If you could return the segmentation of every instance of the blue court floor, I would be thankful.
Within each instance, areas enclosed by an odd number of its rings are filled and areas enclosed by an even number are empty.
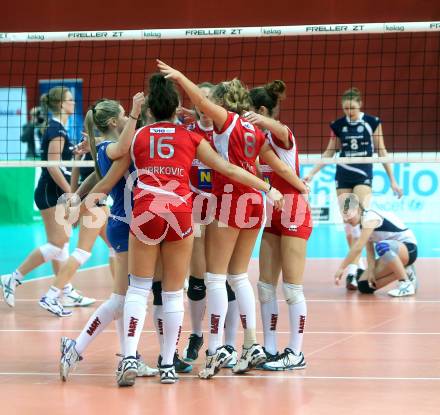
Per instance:
[[[46,242],[44,227],[40,222],[28,225],[6,225],[0,226],[0,274],[7,273],[15,269],[30,251]],[[347,251],[343,228],[341,225],[316,224],[308,245],[308,257],[313,258],[343,258]],[[408,224],[415,233],[419,244],[419,257],[430,258],[440,258],[440,224],[427,224]],[[91,259],[85,264],[84,268],[92,267],[106,264],[108,260],[108,249],[99,237],[92,253]],[[51,264],[46,264],[29,274],[26,279],[38,278],[52,274]],[[77,230],[74,231],[70,244],[71,252],[76,245],[77,237]],[[259,240],[253,252],[253,257],[258,257]]]

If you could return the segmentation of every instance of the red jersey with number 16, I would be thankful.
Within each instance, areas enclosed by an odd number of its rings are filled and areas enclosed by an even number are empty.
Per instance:
[[[142,197],[148,200],[163,196],[165,199],[173,194],[181,197],[182,205],[178,210],[192,210],[191,191],[189,185],[189,174],[193,160],[196,158],[196,150],[203,137],[186,129],[185,127],[168,122],[159,122],[143,127],[137,131],[134,137],[131,149],[131,156],[138,174],[138,179],[135,196],[143,190],[147,190]]]
[[[256,175],[256,168],[255,161],[259,154],[261,148],[265,142],[264,134],[245,119],[234,113],[228,112],[228,116],[224,126],[221,130],[214,129],[213,142],[215,148],[220,155],[227,161],[244,169],[255,175]],[[227,184],[233,184],[233,194],[238,195],[246,193],[258,193],[260,192],[242,184],[236,182],[216,172],[215,171],[212,192],[218,196],[224,194],[224,186]]]

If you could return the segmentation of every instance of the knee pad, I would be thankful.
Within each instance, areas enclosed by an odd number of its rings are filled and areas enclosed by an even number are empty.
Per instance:
[[[69,257],[69,242],[66,242],[63,246],[61,253],[55,258],[55,260],[63,262],[66,261]]]
[[[190,276],[189,279],[188,286],[187,295],[189,299],[195,301],[199,301],[203,300],[206,296],[206,286],[204,280],[202,279],[195,278],[194,276]]]
[[[51,260],[55,260],[58,256],[62,254],[62,249],[50,243],[47,243],[39,247],[41,253],[45,261],[46,262]]]
[[[77,248],[72,252],[71,256],[78,262],[80,266],[82,265],[90,258],[91,254],[91,253],[86,251],[79,248]]]
[[[131,286],[129,286],[127,290],[125,301],[125,304],[132,302],[132,303],[136,303],[144,305],[146,307],[147,305],[148,291],[147,291],[143,289]]]
[[[184,310],[183,295],[183,290],[179,290],[177,291],[171,291],[167,292],[163,291],[162,294],[163,309],[163,313],[175,313],[182,312],[182,314]]]
[[[303,286],[301,285],[287,283],[283,283],[283,291],[286,301],[289,305],[300,303],[305,301],[305,299],[303,291]]]
[[[231,302],[236,300],[236,298],[235,294],[230,285],[226,280],[226,286],[227,292],[228,302]]]
[[[258,295],[260,303],[264,304],[265,303],[269,303],[275,301],[276,301],[276,288],[274,285],[261,281],[260,280],[257,284]]]
[[[380,258],[383,258],[385,262],[389,262],[394,260],[396,257],[398,253],[399,247],[398,242],[393,240],[389,240],[391,241],[381,241],[376,244],[375,247],[376,252]]]
[[[152,285],[153,297],[153,305],[158,306],[162,306],[162,288],[161,281],[154,281]]]
[[[249,284],[248,274],[247,273],[244,273],[240,274],[228,274],[227,279],[227,280],[231,287],[235,293],[236,289],[248,284]]]
[[[358,225],[354,226],[352,226],[352,230],[351,233],[353,238],[355,239],[359,239],[361,234],[361,231],[359,223]]]
[[[358,281],[358,289],[361,293],[370,294],[374,293],[376,290],[376,288],[370,286],[369,282],[366,280],[361,280],[363,281]]]
[[[215,274],[207,272],[205,275],[205,279],[206,289],[209,291],[221,289],[219,290],[225,290],[226,275],[222,274]]]

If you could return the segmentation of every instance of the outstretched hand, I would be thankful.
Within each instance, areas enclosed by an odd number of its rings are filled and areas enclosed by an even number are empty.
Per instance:
[[[179,80],[182,76],[181,72],[178,71],[165,63],[158,59],[156,59],[157,65],[160,72],[166,76],[164,77],[175,81],[179,81]]]

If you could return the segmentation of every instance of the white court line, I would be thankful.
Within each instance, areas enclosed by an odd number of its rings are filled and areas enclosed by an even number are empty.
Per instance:
[[[51,275],[48,275],[37,277],[22,281],[22,284],[24,284],[36,281],[45,279],[52,278],[56,275],[52,274],[49,274]],[[108,267],[108,264],[104,264],[102,265],[92,266],[82,269],[77,270],[76,273],[78,273],[90,270],[106,267]]]
[[[352,299],[354,300],[346,299],[310,299],[306,298],[307,303],[314,303],[312,302],[320,303],[376,303],[399,304],[415,304],[413,303],[427,304],[431,303],[435,304],[440,303],[440,300],[419,300],[412,298],[404,298],[381,300],[364,300]],[[15,302],[38,302],[41,298],[33,298],[31,299],[15,299]],[[108,299],[97,299],[96,302],[98,303],[106,301]],[[285,303],[284,299],[276,301],[279,303]],[[80,307],[83,308],[92,307],[88,306],[86,307]],[[76,307],[77,310],[79,307]]]
[[[284,379],[301,380],[349,380],[372,381],[440,381],[440,377],[396,377],[366,376],[300,376],[302,375],[294,376],[285,375],[285,372],[281,372],[277,375],[259,375],[247,374],[242,376],[236,375],[216,375],[215,378],[230,378],[246,380],[250,378],[263,380],[268,379],[279,379],[286,380]],[[0,372],[0,376],[53,376],[58,377],[60,373],[52,372]],[[91,373],[86,373],[82,374],[78,373],[72,373],[69,377],[115,377],[114,373],[109,374]],[[198,378],[198,375],[191,375],[179,374],[179,378]]]
[[[440,332],[381,332],[359,331],[307,331],[306,334],[319,335],[333,335],[333,334],[350,335],[416,335],[433,336],[440,335]],[[0,329],[0,333],[80,333],[82,329]],[[155,334],[156,330],[143,330],[142,333]],[[116,330],[110,330],[105,330],[101,333],[116,333]],[[290,331],[277,331],[278,334],[290,334]],[[192,333],[192,330],[182,330],[181,333]],[[263,331],[257,331],[256,334],[263,334]],[[239,334],[243,334],[243,331],[238,331]],[[207,330],[202,332],[206,334]]]

